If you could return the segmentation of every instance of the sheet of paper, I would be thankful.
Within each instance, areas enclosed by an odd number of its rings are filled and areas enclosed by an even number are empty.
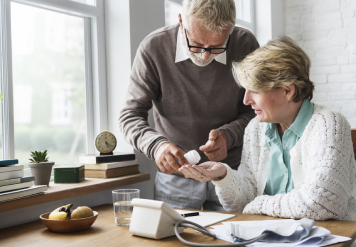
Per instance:
[[[223,225],[229,225],[231,223],[236,223],[242,226],[250,227],[257,226],[262,226],[272,224],[270,223],[282,222],[295,221],[292,219],[282,219],[278,220],[274,220],[256,221],[236,221],[222,222]]]
[[[317,247],[326,246],[338,243],[345,242],[351,240],[351,238],[340,236],[334,235],[330,235],[326,237],[325,237],[323,241],[317,244],[313,244],[311,243],[305,242],[302,244],[301,244],[297,246],[308,247]],[[268,243],[270,244],[261,245],[251,244],[253,245],[248,245],[248,247],[259,246],[278,246],[272,243]],[[277,245],[280,247],[287,247],[291,245],[289,245]]]
[[[302,245],[300,246],[307,247],[322,246],[326,246],[338,243],[345,242],[351,240],[351,238],[347,237],[340,236],[334,235],[330,235],[326,237],[325,237],[323,241],[321,243],[314,245],[310,245],[309,243],[305,243]],[[251,246],[253,246],[252,244]]]
[[[191,221],[205,227],[209,226],[228,219],[235,217],[235,215],[233,214],[227,214],[211,212],[200,212],[200,215],[198,216],[187,217],[186,220]],[[178,213],[183,214],[194,212],[198,212],[197,211],[177,210],[176,210]]]
[[[294,243],[273,243],[273,246],[280,247],[284,246],[309,245],[317,245],[323,242],[325,238],[331,235],[330,231],[324,228],[314,226],[311,230],[308,236],[301,241]],[[264,246],[267,244],[271,246],[271,243],[259,242],[253,244],[250,246]]]
[[[314,226],[312,230],[310,231],[310,235],[306,238],[299,242],[295,243],[275,243],[257,242],[247,246],[249,247],[256,246],[260,247],[265,246],[282,247],[301,246],[305,247],[314,246],[325,246],[346,241],[351,240],[351,238],[334,235],[330,235],[330,231],[324,228]],[[223,222],[222,221],[223,225],[212,226],[213,229],[210,231],[214,232],[219,239],[232,243],[233,243],[233,238],[230,234],[230,223],[237,223],[243,226],[256,226],[267,225],[271,223],[275,223],[277,222],[274,220],[271,221],[239,221]],[[294,221],[291,219],[283,219],[279,221]]]

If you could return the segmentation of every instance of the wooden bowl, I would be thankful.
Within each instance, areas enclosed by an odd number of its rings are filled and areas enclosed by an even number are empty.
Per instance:
[[[91,227],[91,226],[95,221],[98,215],[98,212],[94,211],[93,210],[94,216],[89,217],[80,219],[60,220],[52,220],[48,219],[50,213],[46,213],[39,216],[42,222],[50,231],[55,232],[63,232],[61,233],[68,232],[73,232],[82,231],[87,229]]]

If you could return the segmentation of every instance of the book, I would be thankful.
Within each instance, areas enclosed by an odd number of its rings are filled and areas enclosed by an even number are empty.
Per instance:
[[[120,167],[131,166],[139,163],[138,162],[135,158],[135,160],[124,161],[118,162],[105,163],[93,164],[84,164],[85,168],[85,169],[104,170],[116,168]]]
[[[5,172],[11,171],[15,171],[24,169],[24,166],[22,165],[7,165],[9,166],[4,166],[0,167],[0,173]]]
[[[131,160],[135,160],[135,154],[133,153],[126,153],[120,152],[116,152],[112,155],[104,155],[94,154],[80,155],[79,158],[79,163],[86,164],[93,164],[104,163],[117,162]]]
[[[33,182],[31,181],[29,182],[27,182],[15,184],[2,186],[0,188],[0,193],[2,192],[16,190],[26,188],[33,186]]]
[[[10,159],[6,160],[0,160],[0,167],[5,166],[18,164],[18,159]]]
[[[29,176],[27,177],[23,177],[8,179],[4,180],[0,180],[0,186],[4,186],[14,184],[29,182],[31,181],[35,181],[35,177],[33,176]]]
[[[10,201],[11,200],[18,199],[35,195],[42,193],[47,190],[47,186],[45,185],[38,185],[36,186],[32,186],[28,188],[17,190],[1,193],[0,194],[0,202]]]
[[[0,180],[10,179],[15,178],[20,178],[24,176],[24,170],[22,169],[23,170],[18,170],[5,172],[1,172],[0,175]]]
[[[130,166],[122,167],[112,169],[102,170],[85,170],[85,177],[96,178],[108,178],[122,176],[132,174],[139,173],[138,165],[134,165]]]

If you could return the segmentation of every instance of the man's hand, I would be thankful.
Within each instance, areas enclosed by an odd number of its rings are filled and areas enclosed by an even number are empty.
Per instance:
[[[180,172],[177,170],[181,167],[177,160],[183,165],[188,163],[188,162],[184,156],[185,152],[174,144],[172,143],[163,143],[159,148],[156,153],[155,157],[155,161],[161,172],[167,174],[171,174],[176,172]]]
[[[225,132],[223,131],[218,130],[214,129],[216,130],[211,130],[209,134],[209,140],[210,142],[204,145],[200,146],[199,150],[203,151],[206,156],[212,161],[220,161],[226,158],[227,156],[227,137]]]

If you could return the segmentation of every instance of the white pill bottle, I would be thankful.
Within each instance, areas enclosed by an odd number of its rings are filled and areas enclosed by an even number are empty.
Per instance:
[[[192,150],[188,152],[183,156],[187,159],[187,160],[190,165],[194,165],[198,163],[199,162],[201,158],[199,154],[196,150]]]

